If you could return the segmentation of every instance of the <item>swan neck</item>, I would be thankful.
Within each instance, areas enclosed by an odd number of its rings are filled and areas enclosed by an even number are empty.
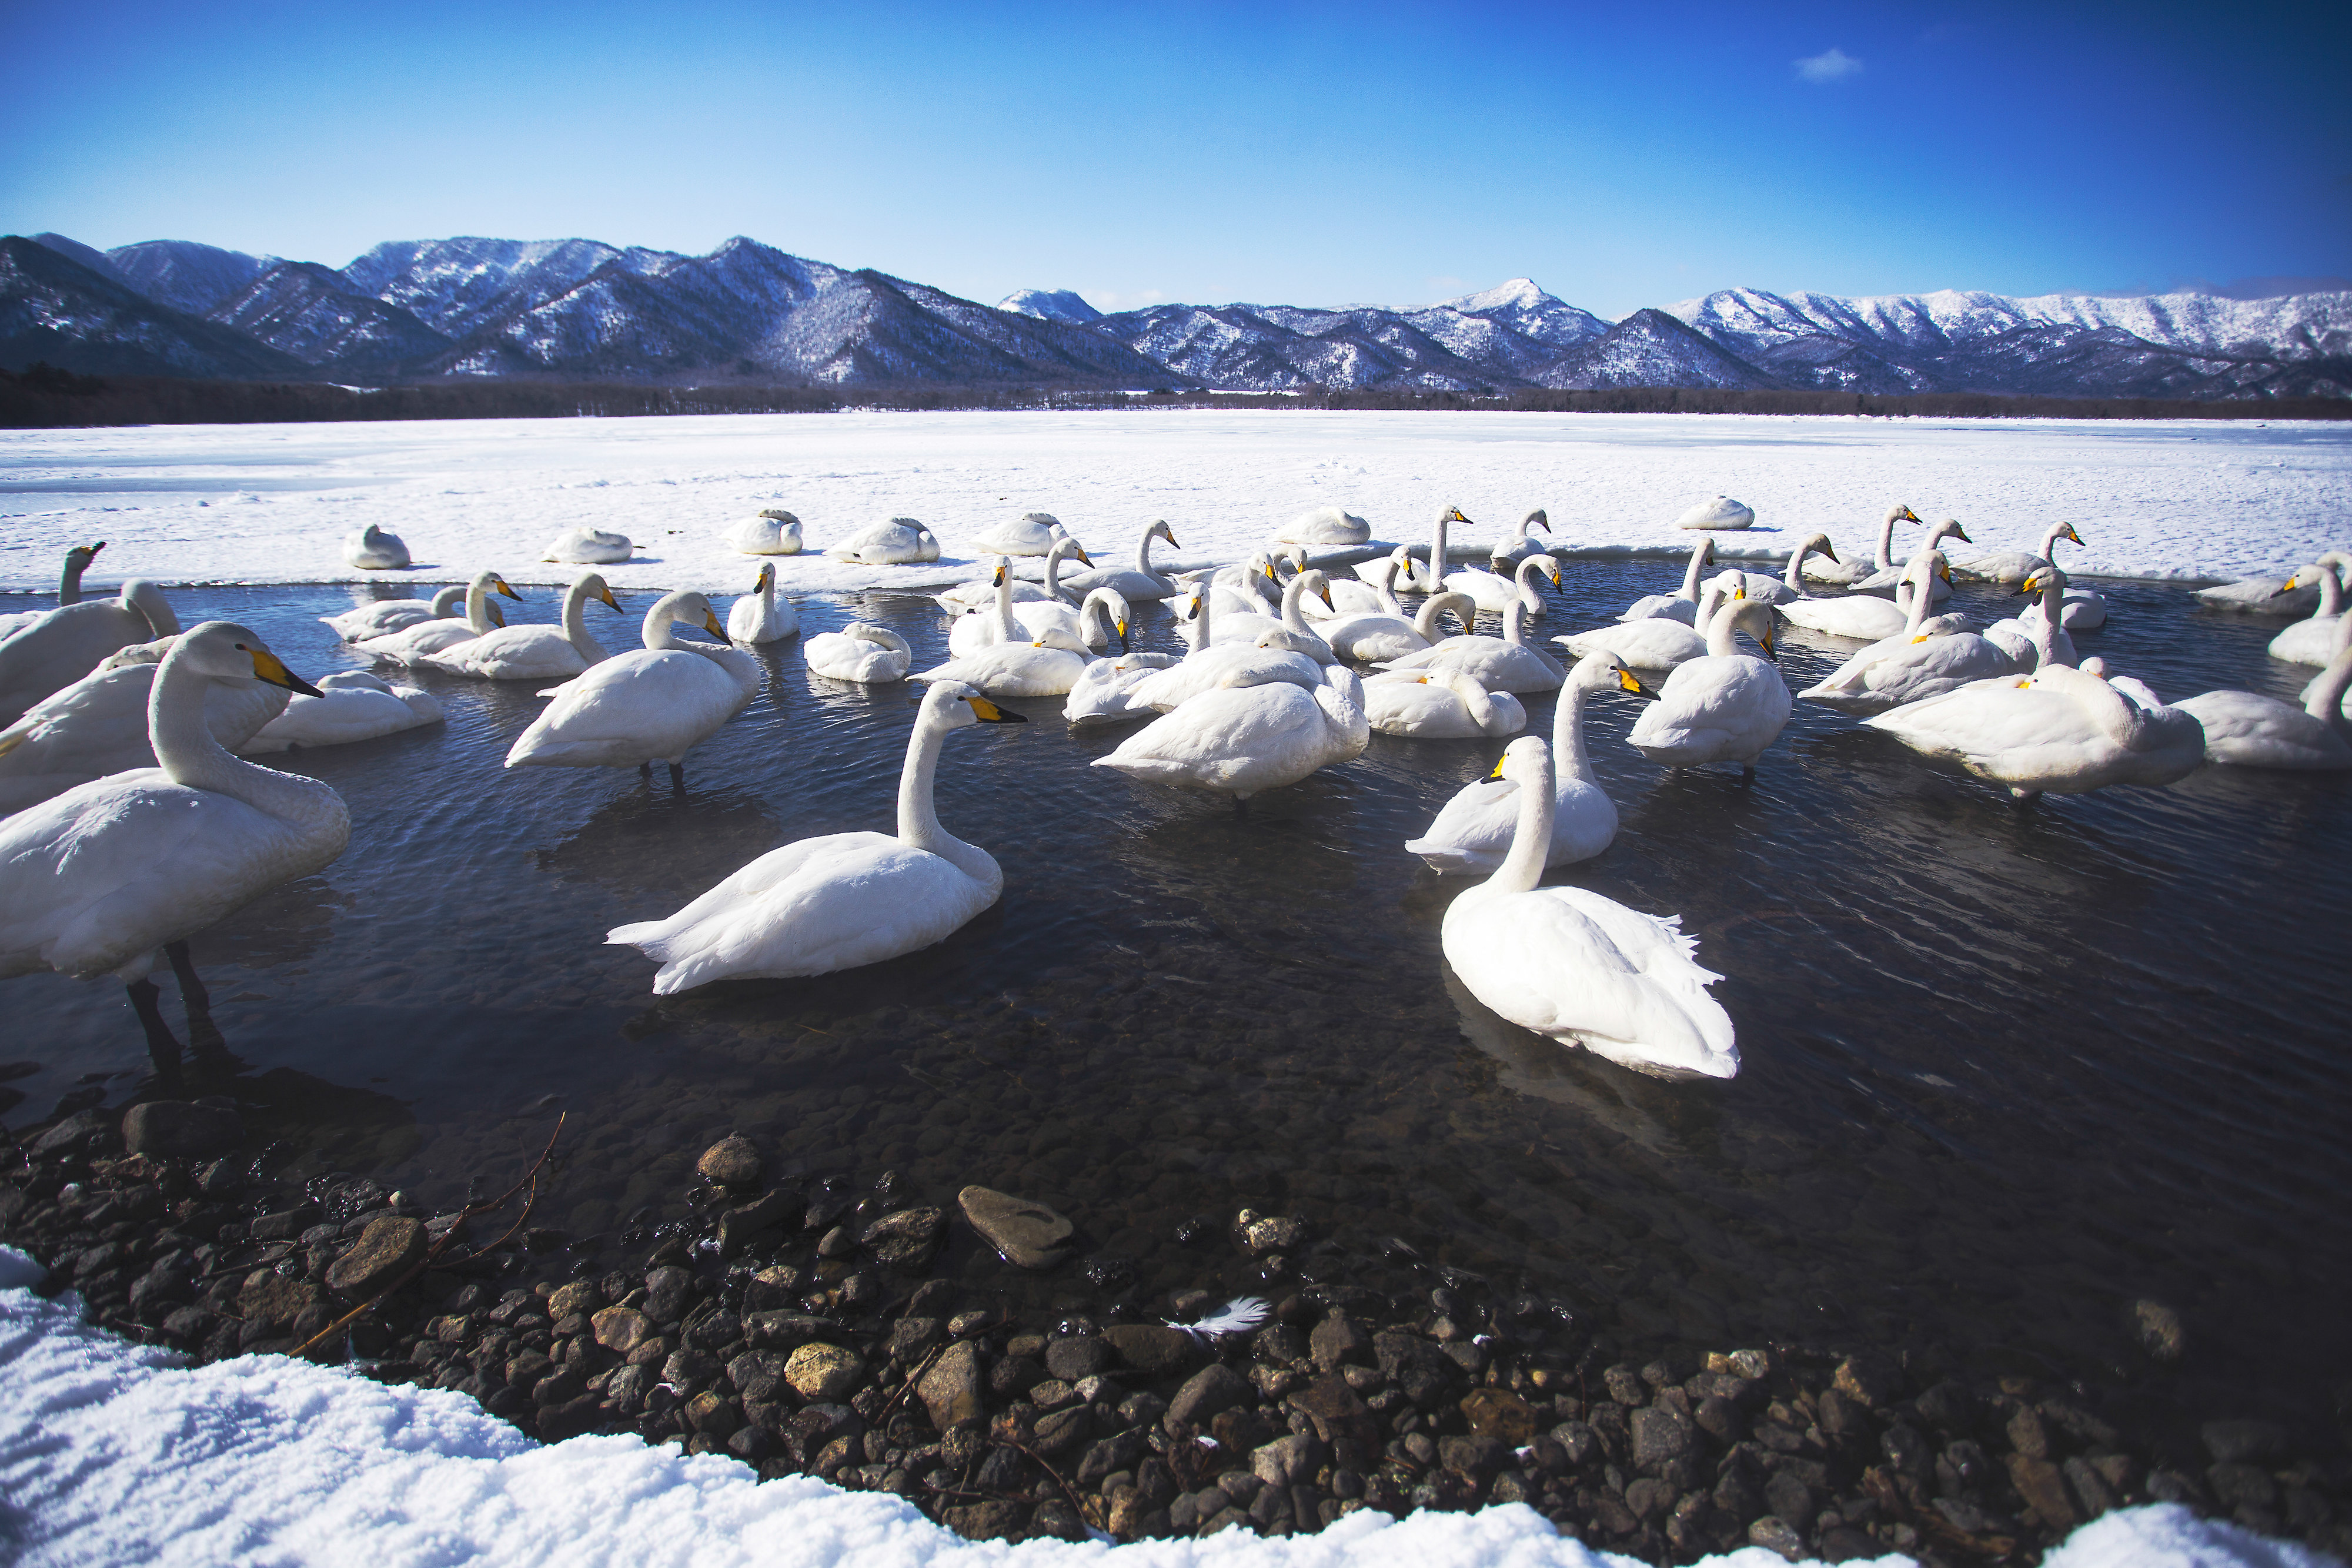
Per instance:
[[[1514,648],[1525,646],[1525,622],[1527,615],[1527,608],[1523,601],[1515,597],[1507,606],[1504,613],[1504,641]]]
[[[1720,609],[1711,619],[1706,632],[1706,640],[1708,655],[1714,657],[1737,656],[1740,652],[1736,640],[1738,618],[1727,606]]]
[[[591,663],[601,662],[605,653],[587,630],[584,608],[589,594],[585,583],[575,583],[567,593],[563,607],[562,626],[565,636],[573,648]]]
[[[152,585],[142,581],[134,585],[127,585],[122,596],[127,608],[145,621],[151,631],[150,641],[181,634],[183,629],[164,595]]]
[[[1392,559],[1380,574],[1374,584],[1376,594],[1383,612],[1400,617],[1404,617],[1404,609],[1393,590],[1398,572],[1398,566]]]
[[[1891,556],[1892,542],[1898,514],[1891,510],[1883,520],[1878,538],[1876,555],[1878,570],[1885,571],[1895,570]]]
[[[2333,570],[2321,570],[2318,579],[2320,601],[2314,617],[2317,619],[2331,618],[2341,614],[2344,609],[2343,588]]]
[[[1589,783],[1596,783],[1586,747],[1582,720],[1587,688],[1572,677],[1560,688],[1555,713],[1552,743],[1558,770],[1568,778]]]
[[[1148,578],[1155,575],[1151,563],[1151,548],[1158,532],[1155,528],[1145,530],[1138,544],[1136,555],[1136,570]]]
[[[1916,573],[1911,581],[1910,603],[1905,631],[1906,636],[1917,636],[1932,610],[1934,576],[1928,572]],[[1916,561],[1922,557],[1916,555],[1912,559]]]
[[[148,703],[149,738],[160,767],[175,785],[226,795],[273,817],[300,821],[321,819],[322,794],[340,807],[340,799],[321,786],[239,759],[222,747],[205,718],[205,700],[213,684],[212,677],[183,663],[177,646],[161,661],[152,680]]]
[[[657,602],[646,614],[642,623],[642,642],[646,650],[669,651],[680,646],[674,633],[674,622],[669,605],[666,600]]]
[[[1552,759],[1547,750],[1538,767],[1537,779],[1523,781],[1518,792],[1517,817],[1510,847],[1502,862],[1485,886],[1492,894],[1517,894],[1533,891],[1539,883],[1549,856],[1554,816],[1556,812],[1557,777]]]
[[[1014,617],[1013,580],[1008,562],[1001,565],[995,592],[995,620],[998,642],[1007,643],[1024,640],[1024,630]]]
[[[1304,581],[1305,572],[1300,572],[1293,576],[1284,589],[1279,617],[1282,625],[1290,632],[1303,633],[1309,631],[1303,618],[1300,603],[1305,589]]]
[[[1433,525],[1431,555],[1431,569],[1433,584],[1433,592],[1442,590],[1446,566],[1449,521],[1449,514],[1441,513]]]
[[[63,570],[58,597],[58,603],[60,608],[79,603],[81,598],[81,580],[89,560],[77,553],[68,552]]]
[[[466,608],[467,619],[471,629],[477,636],[484,634],[494,629],[488,612],[488,584],[485,579],[478,578],[468,585],[466,595]]]
[[[2344,713],[2343,705],[2347,690],[2352,688],[2352,647],[2347,647],[2337,653],[2315,682],[2305,710],[2338,735],[2352,739],[2352,721]]]
[[[1433,593],[1424,602],[1413,622],[1415,632],[1425,641],[1434,643],[1439,637],[1439,618],[1443,608],[1438,601],[1438,595]]]
[[[1678,597],[1695,602],[1698,600],[1699,581],[1710,541],[1703,538],[1701,542],[1693,548]]]
[[[949,833],[937,819],[934,795],[936,769],[948,727],[935,720],[927,710],[919,716],[909,739],[900,781],[898,839],[908,847],[936,854],[980,881],[1001,879],[1001,873],[991,856]]]
[[[1809,544],[1800,546],[1790,558],[1783,577],[1783,585],[1793,593],[1803,595],[1801,570],[1804,561],[1812,551],[1812,547]]]

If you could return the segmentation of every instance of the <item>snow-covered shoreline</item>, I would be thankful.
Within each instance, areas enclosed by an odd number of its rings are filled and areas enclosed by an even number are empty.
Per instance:
[[[452,581],[493,566],[519,584],[567,582],[580,569],[539,559],[552,535],[583,525],[629,534],[638,559],[603,570],[615,588],[744,591],[758,563],[724,545],[725,528],[763,507],[784,507],[803,518],[811,553],[774,559],[788,593],[933,588],[973,574],[981,530],[1035,509],[1056,514],[1101,560],[1126,564],[1145,525],[1166,517],[1185,548],[1160,563],[1185,568],[1239,559],[1299,511],[1334,503],[1370,520],[1376,538],[1421,540],[1437,510],[1459,506],[1477,525],[1454,533],[1457,553],[1481,552],[1533,507],[1549,511],[1555,544],[1575,556],[1679,554],[1691,542],[1672,523],[1693,500],[1725,491],[1757,507],[1755,530],[1716,536],[1725,559],[1774,559],[1818,527],[1846,554],[1868,554],[1886,506],[1906,501],[1926,517],[1958,517],[1980,549],[2032,549],[2050,520],[2074,521],[2089,544],[2065,561],[2078,575],[2205,581],[2294,568],[2352,538],[2352,425],[2284,423],[1901,420],[1776,416],[1160,411],[1151,413],[856,413],[134,428],[0,433],[0,592],[48,590],[68,546],[104,537],[100,580],[141,576],[169,584]],[[865,523],[896,514],[921,518],[942,540],[942,559],[919,567],[853,566],[815,553]],[[362,574],[343,565],[341,538],[370,522],[404,537],[418,565],[408,572]]]

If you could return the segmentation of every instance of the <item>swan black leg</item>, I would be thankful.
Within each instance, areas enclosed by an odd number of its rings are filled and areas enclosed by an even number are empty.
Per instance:
[[[184,941],[166,944],[163,950],[171,964],[180,988],[185,1011],[192,1055],[198,1060],[226,1057],[226,1041],[211,1018],[209,992],[194,968],[192,958]]]
[[[640,763],[640,772],[641,778],[649,787],[652,780],[652,767],[650,759]]]
[[[685,787],[685,778],[681,761],[673,761],[667,764],[672,780],[674,791],[683,793]]]
[[[157,1081],[175,1094],[181,1087],[182,1046],[171,1032],[160,1011],[158,988],[152,980],[142,977],[126,985],[127,993],[143,1030]]]

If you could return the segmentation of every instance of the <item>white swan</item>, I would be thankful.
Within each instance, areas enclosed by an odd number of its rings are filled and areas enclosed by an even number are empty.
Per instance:
[[[1091,765],[1121,771],[1139,779],[1225,794],[1239,801],[1259,792],[1297,782],[1326,766],[1352,759],[1364,752],[1370,734],[1363,707],[1362,686],[1353,673],[1335,664],[1311,690],[1261,667],[1245,667],[1230,672],[1220,684],[1158,718]]]
[[[900,517],[872,524],[825,551],[829,557],[841,560],[873,565],[919,564],[938,560],[940,549],[936,536],[915,518]]]
[[[2352,616],[2338,617],[2336,639],[2330,659],[2330,665],[2347,648],[2352,648]],[[2300,698],[2307,706],[2328,678],[2327,668],[2324,668],[2301,690]],[[2347,697],[2343,705],[2348,716],[2352,716],[2352,697]]]
[[[1313,508],[1281,526],[1270,537],[1271,542],[1332,547],[1354,547],[1368,543],[1371,536],[1369,522],[1333,505]]]
[[[317,685],[319,696],[297,695],[285,704],[284,711],[242,744],[225,742],[231,749],[248,756],[350,744],[439,722],[446,716],[437,700],[419,687],[390,685],[365,672],[342,672],[323,677]]]
[[[2055,522],[2045,529],[2037,553],[2030,554],[2017,550],[1999,551],[1966,561],[1952,561],[1949,570],[1956,579],[2016,585],[2042,566],[2054,564],[2054,543],[2063,538],[2081,546],[2084,542],[2070,522]]]
[[[149,708],[150,744],[159,766],[112,774],[68,790],[0,821],[0,977],[49,969],[88,979],[111,974],[124,980],[151,1040],[167,1040],[146,975],[158,952],[224,919],[272,886],[317,872],[336,859],[349,840],[350,818],[342,799],[324,783],[270,770],[229,756],[205,726],[205,701],[215,679],[257,679],[314,695],[253,632],[232,622],[208,621],[181,635],[155,670]]]
[[[1902,603],[1866,593],[1853,593],[1833,598],[1805,595],[1780,602],[1775,608],[1791,625],[1829,635],[1874,642],[1902,633],[1910,621],[1907,591]],[[1826,536],[1814,535],[1800,549],[1801,555],[1826,542]]]
[[[1091,591],[1076,609],[1061,603],[1026,603],[1013,605],[1014,617],[1030,639],[1070,651],[1099,653],[1107,649],[1115,638],[1124,650],[1131,618],[1131,607],[1114,589],[1097,588]]]
[[[1496,572],[1507,574],[1515,570],[1518,563],[1531,554],[1549,553],[1549,547],[1529,538],[1528,531],[1531,528],[1539,528],[1549,535],[1551,531],[1547,511],[1540,507],[1531,510],[1516,525],[1510,538],[1496,546],[1490,553],[1490,560]]]
[[[1733,1024],[1706,988],[1721,977],[1696,963],[1696,940],[1679,932],[1678,917],[1651,917],[1580,887],[1538,885],[1549,852],[1556,799],[1553,760],[1543,740],[1525,736],[1510,743],[1495,774],[1517,784],[1517,819],[1507,855],[1488,879],[1454,897],[1444,917],[1440,939],[1446,960],[1466,988],[1489,1009],[1520,1028],[1587,1049],[1635,1071],[1669,1078],[1731,1078],[1739,1069]]]
[[[1728,590],[1717,581],[1702,590],[1697,607],[1696,627],[1662,616],[1597,627],[1586,632],[1551,639],[1579,659],[1597,653],[1610,654],[1631,668],[1644,670],[1670,669],[1690,659],[1706,655],[1706,642],[1701,631],[1728,597]]]
[[[2071,583],[2061,569],[2047,565],[2028,576],[2017,588],[2020,595],[2040,594],[2038,601],[2027,605],[2027,612],[1988,624],[1981,634],[2011,657],[2015,673],[2029,673],[2048,663],[2079,667],[2081,661],[2068,628],[2073,623]],[[2050,612],[2054,606],[2058,613],[2053,620]]]
[[[1557,588],[1560,580],[1558,563],[1548,552],[1538,550],[1517,558],[1505,572],[1472,568],[1449,572],[1444,579],[1446,590],[1469,597],[1479,611],[1501,615],[1517,598],[1528,620],[1545,617],[1549,605],[1531,583],[1528,568],[1535,566],[1537,575],[1549,578]]]
[[[852,622],[837,632],[824,632],[809,637],[803,645],[803,656],[809,673],[830,679],[864,684],[892,684],[905,679],[911,666],[912,649],[904,638],[879,625]]]
[[[1698,609],[1701,575],[1704,568],[1712,561],[1714,548],[1711,535],[1697,541],[1691,551],[1682,585],[1675,594],[1648,595],[1635,601],[1615,619],[1627,623],[1655,618],[1675,621],[1686,626],[1695,626]]]
[[[738,552],[751,555],[795,555],[803,549],[802,524],[794,514],[783,509],[763,509],[753,517],[735,524],[724,537],[724,542]]]
[[[542,560],[575,564],[615,564],[629,561],[635,547],[625,535],[584,526],[565,530],[551,539],[542,552]]]
[[[1017,521],[1000,524],[974,538],[973,548],[981,553],[1010,557],[1038,557],[1045,555],[1058,540],[1068,537],[1066,528],[1051,514],[1032,511]]]
[[[679,642],[671,629],[676,622],[697,623],[716,637],[726,634],[704,595],[684,591],[666,594],[648,611],[642,626],[644,648],[606,658],[552,691],[552,700],[510,747],[504,766],[637,767],[649,775],[653,760],[666,761],[676,783],[683,784],[683,755],[735,716],[761,690],[761,665],[750,655],[730,646],[712,647]]]
[[[731,605],[728,621],[728,637],[731,643],[757,646],[797,634],[800,629],[798,613],[791,603],[779,600],[776,593],[776,572],[772,562],[763,562],[751,593],[739,599]]]
[[[1727,604],[1709,622],[1707,655],[1677,665],[1656,694],[1658,700],[1641,714],[1629,736],[1630,743],[1653,763],[1675,768],[1733,760],[1752,775],[1756,759],[1777,739],[1791,714],[1792,699],[1774,664],[1772,610],[1756,600],[1738,600]],[[1734,633],[1744,631],[1756,639],[1764,653],[1760,659],[1738,647]]]
[[[2319,770],[2352,769],[2352,717],[2344,709],[2347,690],[2352,690],[2352,639],[2339,638],[2337,651],[2320,676],[2305,688],[2304,706],[2298,707],[2271,696],[2231,689],[2214,690],[2184,699],[2173,706],[2197,718],[2204,732],[2206,759],[2218,763],[2261,768]]]
[[[1057,539],[1045,557],[1045,585],[1043,591],[1012,580],[1009,560],[1002,560],[987,580],[990,597],[985,604],[963,612],[950,628],[950,653],[968,656],[1000,643],[1034,641],[1078,653],[1088,648],[1082,601],[1075,607],[1062,590],[1058,576],[1063,561],[1073,555],[1090,567],[1093,563],[1075,538]],[[1121,621],[1128,617],[1124,598],[1119,601]],[[1092,592],[1116,592],[1099,587]],[[950,591],[961,594],[971,585]]]
[[[1909,586],[1908,561],[1926,550],[1940,549],[1942,539],[1948,537],[1972,543],[1956,519],[1947,517],[1930,525],[1924,525],[1921,538],[1904,565],[1898,566],[1890,561],[1850,585],[1855,592],[1874,592],[1892,590],[1899,600]],[[1952,591],[1948,582],[1940,578],[1935,581],[1932,603],[1940,603],[1949,597]],[[1885,557],[1892,540],[1883,538],[1881,555]]]
[[[2278,577],[2262,576],[2199,590],[2196,595],[2201,602],[2215,610],[2286,616],[2305,616],[2314,612],[2319,603],[2320,591],[2315,578],[2307,581],[2295,573]],[[2352,572],[2352,556],[2336,550],[2320,556],[2319,563],[2331,567],[2341,580]],[[2292,580],[2299,584],[2290,591],[2285,586]]]
[[[1451,637],[1381,666],[1391,669],[1459,669],[1473,675],[1486,689],[1517,694],[1557,689],[1565,678],[1565,669],[1545,651],[1525,641],[1525,605],[1516,599],[1504,612],[1505,635],[1501,638],[1473,634]],[[1522,562],[1517,575],[1523,586],[1532,575],[1549,574],[1557,580],[1558,564],[1548,555],[1537,555]]]
[[[1458,508],[1449,507],[1439,513],[1433,522],[1425,564],[1414,560],[1408,551],[1408,569],[1394,584],[1395,591],[1426,593],[1441,590],[1448,561],[1449,529],[1452,523],[1475,526]]]
[[[1293,577],[1284,587],[1277,617],[1254,612],[1231,612],[1220,603],[1216,608],[1213,643],[1262,643],[1303,655],[1319,667],[1337,662],[1337,657],[1327,639],[1304,621],[1301,601],[1310,593],[1329,603],[1330,582],[1320,570],[1307,570]],[[1206,636],[1211,622],[1205,614],[1189,622],[1198,635]]]
[[[1983,680],[1879,715],[1866,722],[1924,754],[1955,760],[1974,776],[2006,787],[2021,800],[2044,792],[2078,793],[2118,784],[2168,785],[2195,769],[2204,756],[2204,733],[2194,716],[2174,707],[2147,706],[2098,675],[2054,664],[2032,674]]]
[[[606,658],[605,651],[586,628],[584,605],[592,598],[618,613],[621,610],[602,576],[593,572],[583,574],[565,592],[560,628],[538,624],[499,627],[422,657],[415,663],[450,674],[496,680],[565,681]]]
[[[1874,558],[1840,560],[1826,557],[1808,561],[1804,573],[1806,580],[1825,585],[1854,587],[1878,572],[1900,575],[1891,557],[1893,532],[1899,521],[1921,522],[1907,504],[1896,503],[1883,517]]]
[[[71,547],[66,554],[56,606],[60,608],[79,603],[81,599],[81,580],[99,551],[105,548],[105,540],[90,545]],[[0,642],[41,618],[47,612],[42,609],[0,614]]]
[[[1906,569],[1913,582],[1912,607],[1906,631],[1859,650],[1822,681],[1799,695],[1845,713],[1871,715],[1949,692],[1969,683],[2007,674],[2017,668],[2010,650],[1969,631],[1938,629],[1927,617],[1929,584],[1948,570],[1941,552],[1931,549],[1915,555]]]
[[[1097,658],[1089,663],[1072,686],[1063,712],[1066,721],[1075,726],[1104,724],[1150,716],[1160,710],[1136,699],[1135,692],[1143,681],[1177,663],[1172,655],[1156,653],[1127,653],[1114,658]]]
[[[1045,552],[1043,586],[1013,578],[1009,585],[1012,600],[1017,603],[1069,604],[1076,599],[1058,579],[1062,562],[1074,553],[1092,564],[1076,539],[1065,538],[1057,540]],[[998,585],[993,569],[978,577],[934,594],[933,601],[949,613],[960,615],[976,611],[992,612],[998,596]]]
[[[1398,546],[1390,555],[1355,565],[1352,574],[1337,576],[1329,582],[1330,599],[1328,606],[1315,601],[1302,601],[1302,612],[1313,622],[1362,614],[1404,614],[1392,589],[1396,577],[1413,569],[1408,546]]]
[[[1729,531],[1743,530],[1754,525],[1755,514],[1752,508],[1727,496],[1719,495],[1711,499],[1696,503],[1679,517],[1675,525],[1678,529],[1690,530],[1713,529]]]
[[[2315,564],[2299,571],[2286,582],[2284,591],[2291,591],[2309,582],[2319,589],[2320,601],[2312,616],[2287,626],[2270,642],[2267,649],[2272,657],[2289,662],[2316,664],[2326,664],[2332,655],[2338,622],[2346,612],[2343,586],[2326,566]],[[7,644],[0,643],[0,653],[4,653]]]
[[[1163,519],[1156,520],[1145,529],[1138,544],[1135,566],[1130,570],[1099,570],[1074,576],[1063,585],[1071,591],[1083,594],[1097,587],[1112,587],[1131,602],[1159,601],[1173,596],[1180,587],[1172,579],[1152,569],[1150,551],[1154,539],[1164,539],[1171,549],[1180,549],[1170,525]]]
[[[345,537],[342,552],[347,564],[357,570],[403,570],[411,565],[409,549],[399,537],[386,532],[377,525],[372,523]]]
[[[965,684],[992,697],[1066,696],[1089,661],[1083,652],[1054,645],[1031,635],[1013,620],[1010,599],[1000,597],[996,634],[1005,637],[959,653],[951,634],[950,661],[911,676],[914,681]],[[997,569],[1001,597],[1009,576],[1009,565],[1000,559]],[[964,623],[977,617],[963,617],[955,630],[961,632]]]
[[[0,733],[0,815],[6,815],[105,775],[158,765],[150,739],[149,707],[156,668],[178,639],[168,637],[115,651],[88,675],[43,699]],[[204,695],[204,717],[208,731],[224,747],[237,751],[288,706],[289,690],[247,676],[211,678]]]
[[[1370,727],[1381,733],[1408,738],[1457,738],[1498,737],[1515,735],[1527,727],[1526,708],[1511,693],[1489,693],[1475,678],[1457,669],[1431,672],[1390,671],[1374,675],[1363,681],[1365,712]]]
[[[452,615],[467,591],[463,585],[452,585],[437,591],[431,600],[404,599],[377,601],[335,615],[318,617],[345,642],[354,643]]]
[[[1169,712],[1223,684],[1239,671],[1255,671],[1259,680],[1286,680],[1310,690],[1323,682],[1323,667],[1297,653],[1284,649],[1216,640],[1213,634],[1216,612],[1212,597],[1197,593],[1180,603],[1179,615],[1200,623],[1191,635],[1192,651],[1180,662],[1137,683],[1130,692],[1131,704]]]
[[[942,683],[925,694],[901,771],[896,835],[855,831],[790,842],[749,862],[667,919],[621,925],[608,932],[607,944],[634,946],[661,964],[652,989],[664,996],[728,977],[793,978],[866,966],[936,945],[998,901],[1003,874],[992,856],[948,834],[935,814],[934,782],[940,746],[949,730],[979,723],[1024,723],[967,687]]]
[[[161,591],[150,582],[135,579],[125,582],[115,599],[83,601],[44,612],[0,642],[0,724],[11,724],[35,704],[80,679],[118,649],[177,634],[181,625]]]
[[[1465,597],[1449,592],[1428,596],[1417,616],[1407,618],[1387,584],[1399,570],[1395,560],[1381,562],[1383,571],[1380,591],[1386,606],[1382,612],[1344,615],[1318,622],[1316,629],[1339,658],[1362,664],[1398,660],[1433,646],[1440,638],[1440,616],[1453,613],[1466,631],[1474,629],[1475,607]]]
[[[496,571],[478,572],[464,591],[464,617],[436,619],[414,623],[395,632],[353,643],[354,649],[374,659],[421,667],[430,656],[505,626],[503,613],[488,596],[493,591],[519,601],[520,597]]]
[[[1620,823],[1617,810],[1592,771],[1584,739],[1582,720],[1585,697],[1593,691],[1613,688],[1645,696],[1653,695],[1610,654],[1583,657],[1571,670],[1556,705],[1550,750],[1558,767],[1550,845],[1544,862],[1547,867],[1577,862],[1599,855],[1612,842]],[[1424,834],[1402,846],[1440,873],[1489,873],[1498,868],[1509,850],[1517,821],[1519,784],[1509,779],[1490,777],[1467,784],[1442,808]]]

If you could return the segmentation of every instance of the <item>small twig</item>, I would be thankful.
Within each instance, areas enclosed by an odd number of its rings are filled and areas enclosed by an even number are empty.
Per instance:
[[[1082,1498],[1045,1458],[1017,1439],[1012,1439],[1013,1446],[1039,1464],[1062,1490],[1082,1519],[1097,1530],[1107,1531],[1103,1521],[1096,1518]]]
[[[944,1342],[940,1345],[935,1347],[913,1371],[908,1374],[872,1424],[877,1429],[885,1427],[890,1415],[903,1398],[949,1346],[949,1342]]]

